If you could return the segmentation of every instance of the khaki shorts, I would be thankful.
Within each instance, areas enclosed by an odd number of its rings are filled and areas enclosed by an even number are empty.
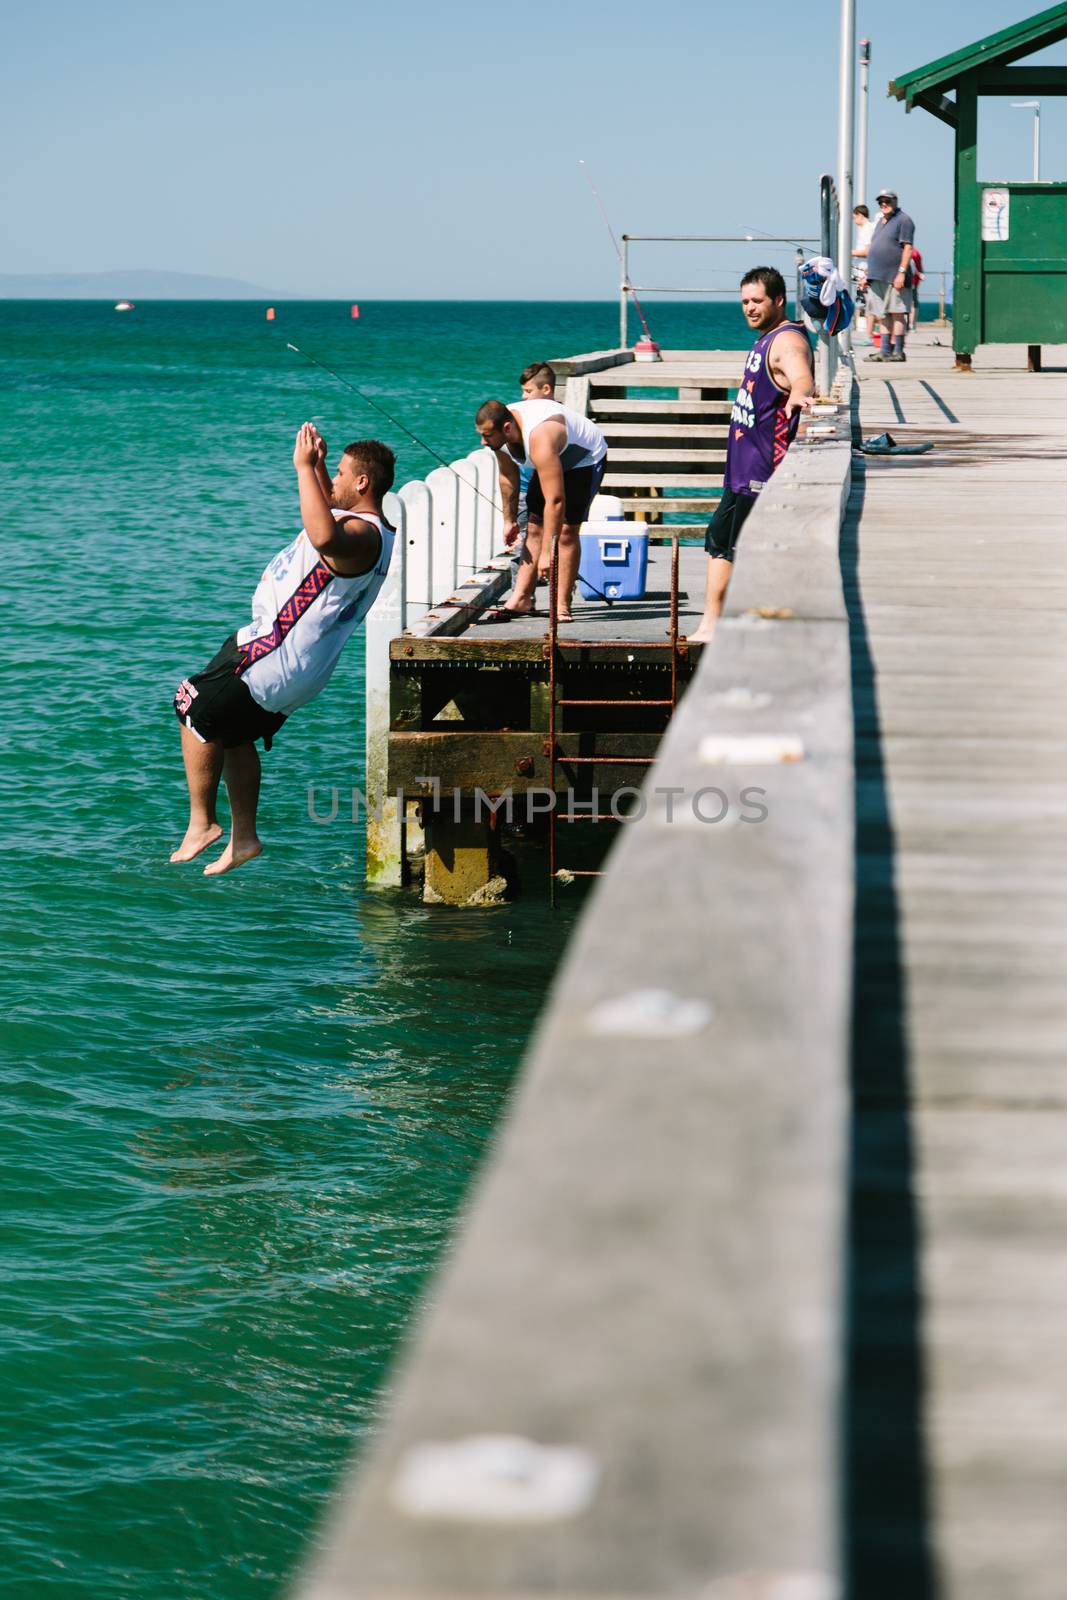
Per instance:
[[[910,287],[898,291],[889,280],[870,280],[868,284],[867,299],[867,314],[874,317],[882,317],[889,314],[907,315],[911,313],[913,292]]]

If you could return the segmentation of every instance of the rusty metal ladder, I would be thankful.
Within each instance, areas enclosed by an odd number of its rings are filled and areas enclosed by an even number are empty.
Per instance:
[[[549,785],[554,799],[549,816],[549,881],[552,904],[560,878],[595,877],[602,875],[602,870],[559,868],[557,864],[557,826],[561,820],[568,823],[612,821],[619,824],[622,820],[614,811],[574,815],[571,807],[562,819],[556,802],[558,766],[652,766],[656,756],[639,757],[604,754],[561,758],[557,744],[557,712],[570,707],[667,707],[672,718],[678,701],[678,591],[680,551],[678,534],[671,537],[670,623],[666,642],[620,639],[593,641],[568,638],[561,648],[558,631],[558,534],[553,541],[549,588],[549,628],[546,644],[549,662],[549,729],[548,733]],[[670,698],[578,698],[558,697],[563,678],[562,651],[621,650],[670,651]]]

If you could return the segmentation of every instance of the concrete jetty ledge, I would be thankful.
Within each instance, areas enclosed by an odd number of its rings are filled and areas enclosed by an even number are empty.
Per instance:
[[[300,1595],[306,1600],[386,1595],[690,1594],[734,1600],[777,1594],[829,1600],[840,1588],[839,1471],[852,881],[852,738],[847,617],[836,550],[851,461],[847,393],[837,418],[792,451],[750,519],[728,614],[670,726],[646,789],[647,815],[626,828],[573,942],[526,1062],[509,1116],[396,1382],[386,1425],[338,1509]]]
[[[1026,349],[980,346],[971,373],[953,372],[951,332],[925,329],[909,340],[907,364],[855,363],[853,431],[933,448],[915,455],[853,454],[845,406],[795,445],[747,523],[724,622],[700,660],[645,786],[646,815],[623,830],[562,967],[491,1157],[396,1377],[384,1426],[334,1508],[298,1600],[620,1595],[738,1600],[1060,1600],[1067,1563],[1067,1273],[1067,850],[1067,542],[1063,534],[1067,349],[1045,347],[1043,372],[1026,372]]]

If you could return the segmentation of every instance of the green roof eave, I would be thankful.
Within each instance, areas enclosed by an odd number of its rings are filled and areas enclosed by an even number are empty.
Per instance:
[[[890,82],[889,94],[912,105],[921,95],[933,92],[942,93],[966,74],[989,64],[1003,66],[1067,38],[1067,0],[1061,3],[904,75]]]

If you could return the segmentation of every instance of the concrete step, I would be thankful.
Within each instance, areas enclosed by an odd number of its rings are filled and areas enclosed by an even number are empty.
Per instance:
[[[608,471],[618,470],[622,463],[632,469],[654,472],[661,468],[669,472],[681,471],[691,467],[721,466],[725,458],[726,444],[724,439],[718,448],[663,450],[651,448],[613,448],[609,450]]]
[[[684,418],[704,419],[729,417],[732,402],[727,400],[669,400],[593,398],[589,401],[589,414],[599,420],[650,420]]]
[[[634,422],[601,422],[600,426],[609,443],[616,440],[623,445],[630,441],[636,441],[648,447],[669,449],[674,448],[676,441],[688,441],[695,445],[702,440],[725,440],[730,429],[725,421],[720,424],[668,424],[656,422],[642,424]]]
[[[718,505],[720,496],[709,494],[688,497],[662,498],[652,501],[647,497],[619,495],[625,513],[629,516],[648,516],[655,507],[656,513],[711,517]],[[649,528],[662,532],[663,524],[651,524]],[[696,531],[703,532],[703,524]]]
[[[722,467],[703,472],[697,471],[680,474],[646,473],[635,470],[608,471],[605,475],[601,487],[606,491],[616,492],[621,489],[660,489],[671,488],[683,489],[690,488],[695,489],[721,485],[723,476]]]
[[[589,374],[590,396],[595,399],[599,389],[620,391],[651,388],[672,389],[685,400],[726,400],[728,389],[736,388],[737,378],[725,378],[721,375],[679,372],[677,368],[664,371],[653,366],[638,369],[633,367]],[[743,355],[738,361],[738,378],[743,365]]]

